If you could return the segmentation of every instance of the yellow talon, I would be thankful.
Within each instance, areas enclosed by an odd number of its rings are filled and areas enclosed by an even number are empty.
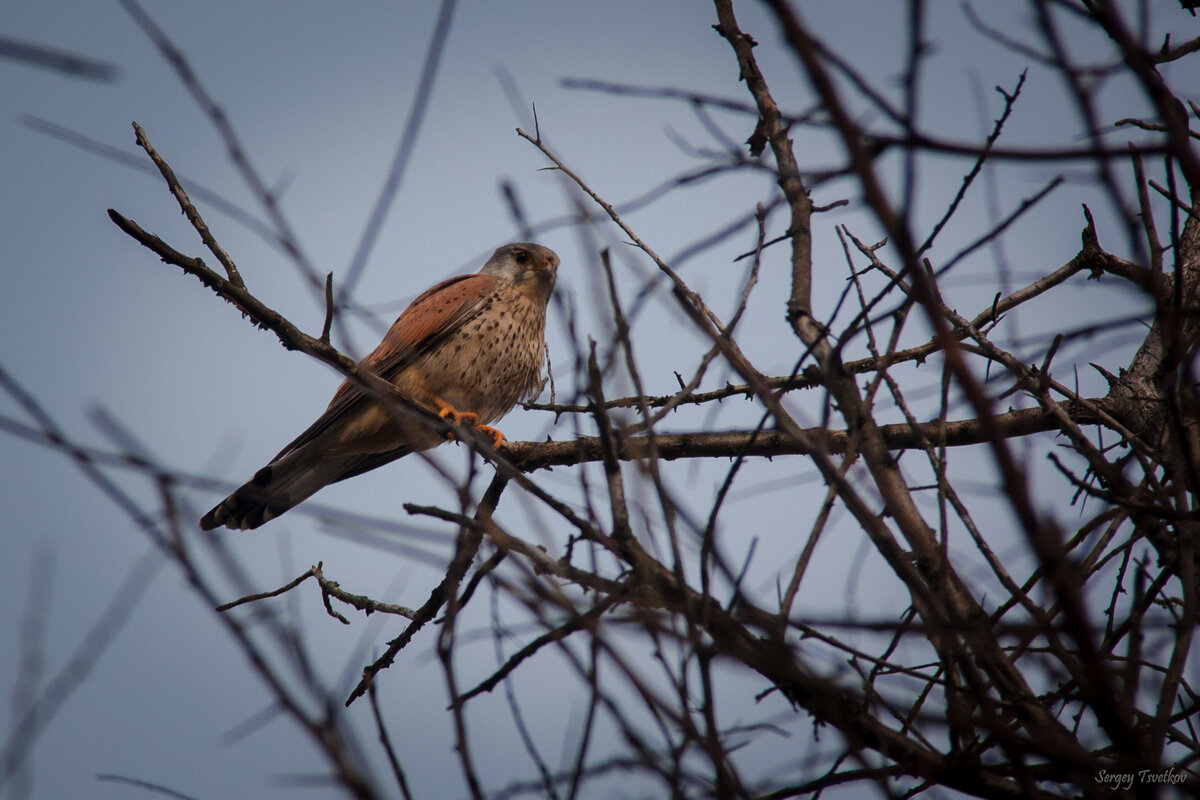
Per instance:
[[[505,441],[505,437],[501,431],[495,428],[485,425],[477,425],[475,429],[493,438],[493,447],[498,447]]]
[[[470,425],[474,423],[478,415],[471,412],[461,412],[454,408],[448,405],[443,405],[438,412],[439,417],[454,424],[461,425]],[[445,435],[447,439],[451,441],[455,439],[454,433],[448,431]]]
[[[475,423],[478,418],[478,414],[471,412],[461,412],[446,404],[438,412],[438,416],[455,424],[474,426],[476,430],[493,438],[493,446],[497,447],[505,441],[505,437],[498,429],[485,425],[476,425]],[[455,439],[453,432],[446,432],[447,439],[451,440]]]
[[[479,416],[472,412],[461,412],[450,406],[446,405],[439,410],[438,415],[441,419],[446,419],[455,424],[464,425],[473,425]]]

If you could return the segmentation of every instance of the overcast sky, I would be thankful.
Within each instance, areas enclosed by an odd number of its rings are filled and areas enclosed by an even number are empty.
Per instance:
[[[311,333],[319,333],[323,309],[290,260],[255,230],[202,199],[204,188],[264,219],[210,123],[154,46],[117,2],[43,1],[5,4],[0,34],[113,65],[107,82],[0,59],[0,270],[0,363],[75,440],[116,449],[94,420],[102,408],[172,470],[240,483],[321,412],[339,379],[328,368],[283,348],[198,284],[125,237],[105,215],[112,206],[185,252],[202,256],[200,243],[135,144],[130,122],[137,121],[185,182],[254,293]],[[729,46],[712,31],[713,8],[693,1],[558,2],[462,0],[454,14],[431,104],[397,196],[355,294],[378,321],[356,319],[340,345],[361,356],[407,302],[437,280],[479,267],[489,251],[519,234],[499,186],[510,181],[533,223],[573,214],[568,193],[537,150],[514,134],[536,104],[541,133],[562,158],[613,203],[627,201],[705,161],[693,151],[721,147],[686,103],[621,97],[563,86],[567,77],[688,89],[748,102]],[[96,775],[115,774],[156,782],[200,798],[292,796],[278,778],[324,771],[307,742],[280,720],[231,742],[228,735],[264,708],[269,698],[211,614],[136,527],[61,454],[0,433],[6,614],[0,615],[0,685],[7,696],[17,679],[21,629],[43,631],[46,675],[62,669],[130,577],[144,588],[127,623],[44,733],[26,767],[34,798],[141,796]],[[313,265],[340,278],[349,265],[404,127],[436,16],[436,3],[180,2],[146,1],[145,9],[181,50],[236,129],[256,169],[271,186]],[[229,534],[229,544],[265,590],[319,562],[349,590],[412,606],[424,600],[438,572],[424,562],[346,540],[295,511],[254,534]],[[936,3],[926,124],[949,139],[977,139],[1000,108],[995,84],[1013,87],[1026,62],[966,31],[957,4]],[[413,652],[382,686],[400,721],[393,731],[418,797],[459,793],[441,678],[428,656]],[[418,459],[409,459],[318,494],[315,502],[402,521],[398,543],[444,558],[454,529],[405,516],[403,502],[454,504],[451,489]],[[628,216],[648,244],[668,259],[772,196],[769,176],[747,174],[669,196]],[[841,54],[883,84],[903,67],[892,3],[804,3],[809,20]],[[1087,185],[1074,179],[1055,192],[1006,257],[1016,281],[1056,268],[1077,251]],[[359,616],[348,630],[322,615],[314,591],[295,599],[318,645],[318,662],[338,695],[397,624]],[[749,467],[730,503],[755,535],[785,523],[788,506],[819,488],[801,460]],[[739,341],[764,371],[789,371],[796,348],[784,322],[785,252],[768,260]],[[638,320],[649,392],[665,393],[702,347],[667,300],[655,296]],[[594,304],[601,285],[577,231],[557,224],[537,237],[560,254],[559,297],[578,309],[581,332],[603,341],[609,326]],[[1061,87],[1035,71],[1010,128],[1009,145],[1073,141]],[[681,270],[720,314],[734,308],[753,231],[746,231]],[[811,98],[756,3],[742,2],[739,22],[760,40],[759,62],[789,109],[800,112]],[[992,201],[1006,213],[1055,174],[1046,166],[1014,171],[944,236],[943,256],[978,236]],[[864,241],[879,237],[853,205],[818,229],[818,307],[832,308],[846,273],[833,222],[849,222]],[[916,215],[935,220],[969,164],[948,159],[929,167]],[[578,688],[569,678],[551,675],[537,693],[555,712],[536,717],[546,737],[564,736]],[[499,785],[530,773],[517,744],[505,740],[479,750],[480,769]],[[501,426],[510,438],[569,438],[575,430],[545,413],[517,411]],[[843,607],[849,596],[844,567],[814,576],[809,608]],[[560,396],[574,386],[563,316],[556,310],[548,330]],[[611,233],[623,292],[631,299],[653,272]],[[723,471],[679,464],[670,479],[706,504]],[[793,132],[804,167],[833,162],[829,139],[798,129]],[[1003,281],[983,262],[949,284],[990,298]],[[752,119],[714,112],[726,136],[740,142],[753,131]],[[1090,308],[1118,301],[1101,286],[1063,292]],[[862,550],[856,537],[821,551],[831,566]],[[153,508],[153,487],[116,472],[120,485]],[[1141,101],[1114,87],[1113,117],[1134,115]],[[189,493],[194,518],[220,498],[216,491]],[[462,470],[463,449],[446,446],[437,455],[448,469]],[[13,400],[0,395],[0,416],[29,422]],[[1103,339],[1082,344],[1096,358],[1123,345]],[[1020,321],[1031,338],[1052,326],[1034,316]],[[699,428],[710,418],[680,415],[677,429]],[[97,146],[125,154],[143,169],[101,155]],[[553,489],[573,479],[551,472],[538,477]],[[1019,30],[1025,21],[1015,14],[994,21]],[[790,758],[783,745],[764,764]]]

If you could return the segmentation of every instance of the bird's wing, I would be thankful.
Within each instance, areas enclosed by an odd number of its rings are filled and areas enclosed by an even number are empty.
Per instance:
[[[405,446],[391,450],[373,453],[365,453],[354,456],[345,460],[336,475],[328,483],[336,483],[362,474],[382,466],[411,453],[411,448]]]
[[[392,325],[378,346],[359,363],[363,367],[389,381],[402,370],[430,351],[479,312],[488,294],[502,281],[494,275],[476,273],[451,278],[432,287],[413,301]],[[347,378],[338,388],[325,412],[307,429],[280,451],[272,461],[310,442],[353,411],[367,396],[359,385]]]

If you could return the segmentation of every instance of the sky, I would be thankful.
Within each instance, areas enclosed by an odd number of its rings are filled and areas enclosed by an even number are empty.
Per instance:
[[[133,140],[135,120],[183,180],[254,293],[309,332],[319,333],[324,308],[288,257],[244,222],[201,198],[212,192],[260,221],[265,218],[208,118],[143,31],[117,2],[44,1],[6,5],[0,35],[103,61],[116,69],[109,82],[83,79],[0,59],[0,266],[0,366],[78,443],[119,450],[100,419],[106,415],[170,469],[215,478],[220,486],[185,493],[195,518],[319,415],[339,379],[326,367],[284,348],[202,287],[122,234],[105,215],[113,207],[188,254],[203,248]],[[537,150],[514,131],[534,124],[555,152],[608,200],[622,204],[707,161],[701,153],[721,146],[687,103],[582,91],[567,79],[693,90],[746,102],[731,51],[713,31],[712,6],[680,0],[606,3],[462,0],[455,10],[428,111],[400,186],[355,292],[368,315],[352,318],[339,346],[361,356],[409,300],[444,277],[477,269],[492,249],[519,236],[500,185],[511,184],[540,241],[560,253],[559,298],[547,330],[559,394],[570,396],[573,366],[564,308],[578,311],[577,328],[603,343],[609,331],[594,254],[598,242],[613,247],[621,291],[630,301],[653,276],[652,265],[602,225],[585,237],[571,224],[574,197]],[[0,432],[1,561],[7,566],[8,614],[0,615],[0,687],[16,698],[23,640],[40,630],[45,676],[66,668],[113,603],[129,615],[108,648],[76,668],[83,681],[36,741],[17,789],[34,798],[139,796],[130,786],[97,776],[117,775],[163,784],[195,797],[282,797],[295,791],[287,777],[323,771],[308,742],[279,719],[240,737],[238,727],[264,709],[269,697],[212,613],[134,525],[61,454]],[[436,15],[436,3],[146,2],[143,8],[172,40],[229,119],[255,168],[276,195],[310,262],[339,279],[350,265],[408,117]],[[454,505],[452,490],[426,463],[410,459],[322,492],[313,503],[400,521],[394,552],[352,541],[300,510],[252,534],[230,534],[226,542],[260,589],[274,588],[318,562],[349,590],[413,606],[424,598],[449,550],[453,529],[404,514],[405,502]],[[976,139],[999,110],[995,84],[1013,87],[1026,62],[966,31],[956,4],[933,4],[937,42],[926,102],[928,126],[948,138]],[[393,729],[418,797],[459,795],[441,676],[428,649],[409,655],[381,691],[402,723]],[[1074,175],[1022,229],[1016,247],[965,267],[949,284],[972,314],[1000,283],[1050,271],[1074,256],[1089,186]],[[772,195],[769,176],[741,173],[676,191],[626,216],[647,243],[669,260]],[[803,4],[815,29],[868,75],[896,75],[903,65],[891,3]],[[748,467],[730,501],[748,536],[764,536],[789,524],[789,508],[813,502],[822,488],[803,462],[782,460]],[[303,592],[291,609],[313,638],[321,671],[339,692],[396,626],[375,618],[344,628],[323,615],[315,592]],[[738,342],[766,373],[786,373],[796,352],[784,319],[786,253],[766,262]],[[636,321],[650,393],[673,391],[674,372],[704,350],[659,286]],[[804,599],[815,613],[890,601],[867,590],[872,562],[846,577],[863,544],[848,524],[846,539],[822,546],[822,562]],[[736,305],[752,230],[681,266],[681,275],[723,315]],[[1009,146],[1072,139],[1061,86],[1035,73],[1009,129]],[[986,220],[1038,190],[1054,172],[1043,165],[1005,173],[944,237],[942,256],[971,241]],[[761,41],[758,56],[776,94],[797,111],[812,99],[757,3],[738,3],[739,22]],[[853,203],[818,232],[818,307],[832,308],[846,275],[833,224],[848,224],[866,242],[879,236]],[[571,724],[579,689],[570,677],[547,670],[529,691],[540,701],[536,734],[551,741]],[[955,190],[967,165],[945,158],[928,164],[914,216],[932,221]],[[545,413],[516,411],[501,426],[510,439],[569,438],[575,429]],[[480,749],[480,767],[499,784],[530,774],[518,744],[505,741]],[[669,478],[704,509],[725,469],[680,463]],[[825,133],[794,130],[801,163],[814,169],[837,158]],[[672,429],[754,424],[752,409],[732,407],[715,417],[681,412]],[[1063,291],[1080,309],[1125,309],[1130,300],[1100,285]],[[1051,305],[1016,321],[1032,341],[1070,311]],[[1077,344],[1081,361],[1122,352],[1128,336]],[[753,130],[745,116],[713,111],[714,123],[736,143]],[[115,470],[117,484],[153,508],[153,486]],[[1141,100],[1119,85],[1111,95],[1114,116],[1132,116]],[[449,470],[463,469],[463,449],[445,447],[435,457]],[[5,395],[0,416],[29,423],[25,413]],[[498,698],[480,703],[479,725],[504,709]],[[568,473],[538,475],[550,489],[571,486]],[[761,755],[763,765],[798,757],[784,748]],[[797,414],[814,423],[819,412],[797,399]],[[818,205],[841,197],[833,186],[814,195]],[[628,382],[614,374],[608,394],[628,392]],[[1001,25],[1025,25],[1020,12],[998,18]],[[564,532],[532,527],[551,544]],[[994,265],[1002,255],[1011,270],[1002,281]],[[369,734],[364,707],[351,718]],[[311,785],[305,797],[337,796]],[[1098,207],[1102,232],[1112,210]]]

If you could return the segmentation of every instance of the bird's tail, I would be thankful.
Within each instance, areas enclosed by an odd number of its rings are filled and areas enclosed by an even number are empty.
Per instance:
[[[345,458],[316,458],[305,446],[285,453],[258,471],[252,478],[203,516],[200,522],[201,529],[210,530],[222,526],[237,530],[255,529],[301,502],[326,485],[337,480],[347,467]]]

